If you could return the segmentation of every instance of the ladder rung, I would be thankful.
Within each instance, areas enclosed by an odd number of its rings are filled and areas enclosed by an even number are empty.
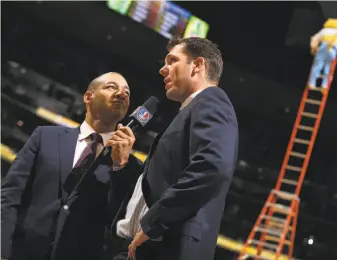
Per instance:
[[[319,91],[320,93],[321,89],[322,88],[316,87],[314,88],[309,88],[309,90],[314,91]],[[322,74],[321,76],[318,77],[322,78]]]
[[[306,112],[302,112],[302,115],[307,117],[316,118],[317,118],[318,115],[313,113]]]
[[[275,190],[271,191],[280,198],[287,200],[291,200],[290,201],[294,199],[298,200],[298,196],[295,194],[287,192]]]
[[[268,226],[273,227],[271,228],[275,228],[276,226],[276,228],[283,229],[284,225],[284,224],[273,222],[268,222]]]
[[[306,99],[305,102],[308,103],[318,105],[322,104],[321,103],[321,101],[319,101],[311,99]]]
[[[264,228],[257,227],[256,226],[255,231],[268,233],[269,234],[277,236],[281,236],[282,234],[282,232],[278,229],[277,231],[276,229]]]
[[[265,238],[267,241],[280,242],[281,240],[281,238],[280,237],[276,237],[268,235],[266,235]],[[285,240],[284,243],[285,244],[290,245],[291,242],[289,240]]]
[[[305,159],[306,158],[306,154],[304,154],[296,152],[290,152],[290,156],[291,154],[292,156]]]
[[[279,237],[282,235],[284,227],[285,226],[279,223],[268,223],[268,225],[264,225],[260,226],[265,231],[261,231],[268,233],[267,229],[268,231],[269,229],[269,234],[276,236],[280,236]],[[292,226],[288,226],[287,231],[286,229],[287,234],[292,228]]]
[[[295,137],[294,142],[298,143],[307,144],[307,146],[310,142],[307,140],[296,138]]]
[[[269,249],[272,249],[277,250],[278,246],[279,245],[268,243],[269,242],[264,242],[260,243],[260,242],[260,240],[251,239],[250,241],[249,239],[249,243],[253,245],[258,246],[259,244],[261,244],[265,247]]]
[[[283,204],[275,203],[267,203],[267,206],[273,207],[274,211],[276,211],[280,213],[287,214],[289,214],[291,212],[290,207],[282,205]]]
[[[268,222],[268,226],[272,227],[273,228],[277,227],[275,228],[282,230],[283,230],[284,226],[284,224],[272,222]],[[292,226],[288,226],[288,229],[286,230],[291,230],[292,228]]]
[[[287,165],[286,168],[287,169],[294,171],[301,172],[302,168],[289,165]]]
[[[307,131],[312,131],[315,129],[312,127],[301,125],[299,125],[298,128],[299,129]]]
[[[293,180],[287,179],[282,179],[282,183],[293,185],[297,186],[298,182]]]
[[[275,222],[279,222],[280,223],[285,224],[286,220],[287,219],[278,218],[280,217],[275,217],[264,215],[263,214],[262,219],[269,220],[271,220]]]

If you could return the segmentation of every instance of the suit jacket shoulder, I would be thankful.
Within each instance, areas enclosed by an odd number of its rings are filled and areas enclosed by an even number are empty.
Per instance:
[[[234,108],[229,98],[225,92],[225,91],[218,87],[209,87],[196,96],[191,102],[191,109],[192,109],[196,106],[201,105],[199,104],[204,103],[202,106],[206,108],[207,107],[217,109],[222,109],[226,108],[234,111]]]
[[[79,131],[79,127],[73,128],[62,126],[39,126],[38,128],[45,133],[57,134],[67,132],[75,131]]]

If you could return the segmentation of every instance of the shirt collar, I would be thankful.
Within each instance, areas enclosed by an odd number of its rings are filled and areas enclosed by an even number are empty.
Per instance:
[[[80,129],[80,133],[78,139],[80,141],[81,141],[89,137],[91,134],[97,132],[85,121],[81,124]],[[100,136],[101,134],[103,140],[103,144],[106,145],[107,141],[112,137],[113,133],[114,132],[108,132],[106,133],[100,133]]]
[[[180,108],[180,111],[188,105],[193,99],[194,98],[203,90],[205,89],[200,89],[202,90],[199,90],[191,94],[182,104]]]

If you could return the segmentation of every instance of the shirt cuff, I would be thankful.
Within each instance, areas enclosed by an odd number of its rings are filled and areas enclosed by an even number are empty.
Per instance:
[[[111,167],[111,170],[114,171],[118,171],[125,167],[125,165],[121,166],[120,164],[119,166],[119,163],[115,161],[113,161],[113,163]]]

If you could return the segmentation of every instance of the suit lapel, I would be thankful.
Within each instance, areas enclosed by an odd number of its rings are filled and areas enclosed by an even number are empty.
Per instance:
[[[151,147],[148,157],[150,159],[155,151],[158,143],[161,137],[165,131],[165,130],[159,133],[158,134],[155,139]]]
[[[166,125],[161,132],[160,131],[153,142],[148,155],[146,160],[142,169],[143,174],[144,172],[144,178],[147,172],[147,169],[149,162],[155,151],[159,141],[162,135],[163,135],[170,124],[170,123]]]
[[[59,138],[60,150],[59,148],[60,167],[61,171],[60,175],[61,179],[61,185],[63,186],[64,183],[71,172],[73,167],[73,161],[75,153],[76,146],[79,133],[79,128],[80,127],[72,129],[66,128],[64,132],[60,133]],[[67,196],[64,192],[63,188],[61,187],[63,197]]]

